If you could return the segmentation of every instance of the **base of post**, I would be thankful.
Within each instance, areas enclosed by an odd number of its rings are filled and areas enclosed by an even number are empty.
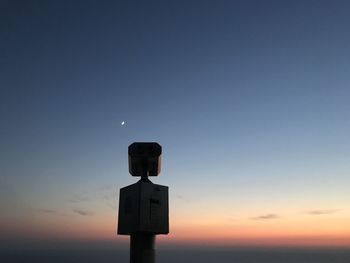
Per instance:
[[[130,235],[130,263],[154,263],[155,261],[155,236],[154,234],[142,233],[134,233]]]

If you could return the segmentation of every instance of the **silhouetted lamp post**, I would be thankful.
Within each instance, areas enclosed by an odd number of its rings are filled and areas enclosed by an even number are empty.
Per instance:
[[[120,189],[118,221],[118,234],[123,235],[130,235],[130,263],[155,263],[155,235],[160,234],[168,234],[169,230],[168,187],[160,185],[154,184],[149,180],[148,176],[157,176],[160,172],[161,156],[162,148],[158,143],[144,142],[138,142],[130,145],[128,149],[129,165],[129,171],[132,176],[140,176],[141,178],[138,182]]]

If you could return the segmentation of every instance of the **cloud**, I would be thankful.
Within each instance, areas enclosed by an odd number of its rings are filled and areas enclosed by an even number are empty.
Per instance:
[[[61,212],[57,210],[44,208],[37,208],[39,209],[35,209],[35,211],[45,214],[49,214],[57,216],[61,216],[65,217],[68,216],[72,216],[66,213],[62,212]]]
[[[80,209],[76,208],[78,209],[73,209],[73,213],[74,212],[82,216],[90,216],[94,214],[93,212],[86,210]]]
[[[324,210],[311,210],[306,212],[306,214],[313,215],[323,215],[332,214],[338,211],[337,209],[326,209]]]
[[[271,213],[269,214],[260,215],[252,218],[250,219],[254,220],[266,220],[279,218],[279,215]]]

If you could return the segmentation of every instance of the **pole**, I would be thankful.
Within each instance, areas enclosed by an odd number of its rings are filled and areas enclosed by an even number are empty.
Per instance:
[[[133,233],[130,237],[130,263],[155,263],[155,236],[154,234],[142,233]]]

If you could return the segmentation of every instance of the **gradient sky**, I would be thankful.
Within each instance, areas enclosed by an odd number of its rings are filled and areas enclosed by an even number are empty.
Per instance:
[[[350,116],[350,2],[344,1],[249,1],[0,1],[0,8],[0,219],[1,238],[18,242],[25,240],[52,240],[81,241],[118,240],[127,243],[126,237],[116,237],[116,212],[119,188],[136,182],[128,173],[127,146],[134,141],[158,141],[163,147],[162,173],[153,182],[170,186],[170,235],[160,238],[160,242],[173,244],[242,245],[305,245],[350,246]]]

